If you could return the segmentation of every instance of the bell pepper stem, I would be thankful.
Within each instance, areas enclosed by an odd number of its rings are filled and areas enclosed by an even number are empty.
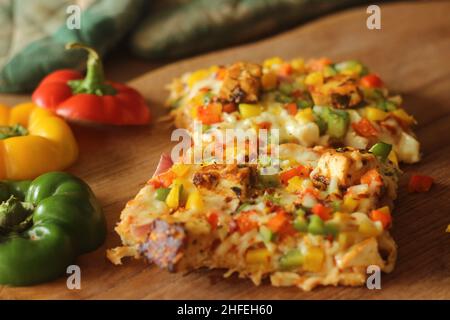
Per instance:
[[[12,195],[8,200],[4,201],[0,204],[0,233],[2,230],[11,231],[18,231],[27,225],[29,221],[28,217],[29,218],[33,210],[33,206],[27,203],[22,203],[19,199]]]
[[[72,88],[72,92],[75,94],[85,93],[90,94],[95,94],[100,96],[105,95],[112,95],[116,94],[116,90],[110,85],[105,82],[103,66],[102,62],[98,53],[92,48],[88,46],[78,43],[69,43],[66,45],[66,49],[81,49],[86,50],[88,54],[88,58],[86,67],[87,69],[85,78],[80,80],[73,80],[68,82],[68,85]]]

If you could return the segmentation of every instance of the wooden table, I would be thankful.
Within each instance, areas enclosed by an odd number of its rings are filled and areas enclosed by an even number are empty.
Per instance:
[[[303,299],[356,298],[371,299],[450,298],[450,234],[444,232],[450,221],[450,58],[450,2],[428,2],[396,3],[382,6],[382,29],[370,31],[366,27],[365,6],[326,17],[296,29],[267,40],[197,57],[158,69],[131,81],[132,85],[140,90],[151,103],[156,115],[163,114],[162,104],[166,96],[164,85],[173,77],[183,72],[212,64],[226,63],[241,59],[257,61],[275,55],[290,58],[301,55],[305,58],[327,56],[335,60],[354,58],[362,60],[382,77],[391,89],[402,93],[405,99],[405,106],[419,121],[416,131],[422,144],[423,160],[417,165],[403,166],[405,173],[401,180],[394,220],[393,235],[399,246],[399,257],[395,271],[382,277],[382,290],[369,290],[365,288],[320,288],[307,294],[295,288],[275,288],[266,283],[256,288],[250,281],[235,278],[223,279],[220,272],[199,271],[187,275],[171,274],[137,261],[130,261],[117,268],[105,260],[105,249],[119,244],[118,236],[113,232],[113,228],[126,201],[134,196],[153,171],[161,153],[170,149],[170,127],[155,123],[152,127],[128,128],[99,128],[73,127],[81,149],[80,158],[70,171],[87,180],[98,196],[104,208],[108,223],[108,237],[105,245],[95,252],[79,258],[77,262],[82,271],[82,290],[67,290],[65,278],[33,287],[15,288],[0,287],[0,298],[39,298],[78,299],[123,298],[168,299],[175,298],[198,299]],[[410,173],[416,171],[436,177],[436,184],[428,194],[408,195],[404,188]],[[2,97],[2,101],[16,102],[24,97]]]

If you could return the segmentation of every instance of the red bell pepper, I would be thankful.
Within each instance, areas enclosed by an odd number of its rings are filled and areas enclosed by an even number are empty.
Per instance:
[[[304,178],[308,177],[310,173],[310,169],[304,166],[300,165],[296,167],[283,172],[280,174],[280,178],[283,184],[288,184],[288,181],[292,178],[296,176],[304,177]]]
[[[383,87],[383,83],[382,81],[377,75],[373,74],[369,74],[361,78],[360,83],[363,87],[372,88],[378,88]]]
[[[410,179],[408,187],[408,191],[411,193],[416,192],[428,192],[430,189],[433,183],[433,178],[428,176],[418,175],[412,175]]]
[[[75,70],[59,70],[52,73],[43,79],[32,95],[32,99],[38,106],[52,110],[57,114],[67,119],[82,122],[119,125],[137,125],[149,123],[151,117],[149,108],[144,99],[135,89],[120,83],[105,81],[102,63],[98,54],[95,50],[82,44],[72,43],[65,47],[72,50],[77,48],[87,50],[88,56],[86,76],[83,78],[82,74]]]
[[[392,222],[392,218],[390,212],[390,210],[386,207],[376,210],[372,210],[369,214],[370,219],[373,221],[380,221],[384,229],[386,229],[390,226]]]
[[[318,216],[323,220],[325,221],[331,219],[332,217],[331,215],[333,211],[332,209],[323,205],[319,203],[318,203],[311,209],[312,213]]]
[[[358,122],[352,123],[352,127],[356,132],[359,135],[365,137],[374,137],[378,135],[378,132],[376,128],[370,123],[370,121],[365,118],[363,118]]]

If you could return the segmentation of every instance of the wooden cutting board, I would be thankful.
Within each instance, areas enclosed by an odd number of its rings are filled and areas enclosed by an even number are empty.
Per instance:
[[[0,287],[0,298],[19,298],[98,299],[102,298],[191,299],[297,299],[359,298],[368,299],[450,298],[450,235],[444,231],[450,218],[450,2],[429,2],[397,3],[382,6],[382,29],[371,31],[366,28],[366,7],[361,7],[326,17],[270,39],[182,61],[146,74],[130,83],[148,99],[157,115],[165,114],[162,105],[166,96],[164,85],[180,73],[214,64],[223,64],[243,59],[257,61],[276,55],[288,58],[302,56],[306,58],[327,56],[334,60],[358,58],[382,76],[388,87],[403,94],[406,108],[420,121],[416,131],[421,142],[424,156],[420,164],[403,167],[405,174],[401,180],[392,233],[399,246],[399,258],[394,273],[382,276],[382,290],[369,290],[365,288],[322,288],[306,293],[294,288],[275,288],[266,283],[256,288],[250,281],[236,278],[223,279],[219,271],[199,271],[186,275],[169,273],[137,261],[128,261],[123,266],[115,267],[105,260],[105,249],[119,245],[119,238],[112,230],[127,200],[133,197],[153,173],[161,152],[170,150],[170,126],[156,123],[147,128],[99,128],[73,127],[82,151],[78,163],[69,170],[88,181],[101,201],[108,221],[108,237],[105,245],[95,252],[79,258],[77,262],[82,271],[82,290],[67,290],[66,278],[33,287],[13,288]],[[436,184],[428,194],[408,195],[404,187],[412,171],[434,176]],[[16,102],[16,98],[9,98],[10,102]]]

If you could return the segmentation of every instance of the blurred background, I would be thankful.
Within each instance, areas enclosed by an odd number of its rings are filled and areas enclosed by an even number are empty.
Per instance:
[[[179,59],[272,35],[333,12],[350,7],[374,2],[362,0],[150,0],[0,0],[0,20],[2,27],[0,34],[0,93],[22,93],[31,92],[45,75],[54,70],[64,68],[84,68],[85,52],[69,52],[64,49],[65,43],[72,41],[85,43],[97,49],[106,58],[106,75],[117,81],[127,81],[145,72]]]

